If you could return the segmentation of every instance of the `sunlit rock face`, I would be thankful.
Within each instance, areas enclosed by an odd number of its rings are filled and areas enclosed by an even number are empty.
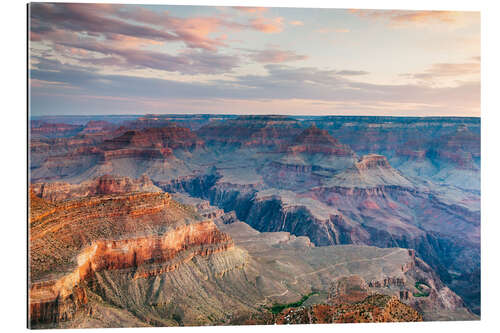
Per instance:
[[[30,241],[30,321],[34,323],[67,320],[80,308],[87,303],[85,289],[81,287],[84,283],[96,278],[96,274],[104,271],[134,269],[133,279],[146,278],[174,270],[198,256],[210,256],[215,253],[225,252],[234,247],[233,241],[227,234],[220,232],[212,221],[201,221],[197,216],[174,201],[166,193],[130,193],[69,200],[63,203],[49,204],[31,193]]]

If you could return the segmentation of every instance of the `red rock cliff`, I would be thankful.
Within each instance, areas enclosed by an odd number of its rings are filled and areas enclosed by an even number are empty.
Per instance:
[[[82,283],[92,278],[97,271],[136,268],[135,278],[142,278],[174,270],[184,263],[196,256],[208,256],[214,253],[228,250],[234,246],[232,240],[227,234],[220,232],[212,221],[203,221],[183,206],[172,200],[168,194],[158,193],[141,193],[105,196],[68,201],[62,204],[45,204],[32,193],[30,223],[30,251],[29,314],[31,322],[58,321],[71,318],[75,311],[85,307],[86,301],[85,290],[80,287]]]
[[[295,138],[291,144],[285,149],[290,153],[305,153],[314,154],[316,153],[328,155],[343,156],[354,156],[354,153],[349,146],[341,144],[338,140],[332,137],[326,130],[322,130],[313,125],[305,130]]]
[[[55,202],[70,199],[90,196],[114,194],[120,194],[132,192],[162,192],[160,188],[156,187],[148,176],[144,175],[137,179],[112,175],[104,175],[94,179],[77,184],[73,184],[64,182],[40,183],[36,183],[31,185],[34,194],[43,199],[51,202]]]

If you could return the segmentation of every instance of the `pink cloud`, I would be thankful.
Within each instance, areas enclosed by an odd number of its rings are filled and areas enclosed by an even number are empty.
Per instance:
[[[214,50],[219,46],[225,45],[219,40],[213,39],[209,37],[210,34],[217,31],[223,26],[241,28],[241,26],[219,18],[213,17],[204,17],[182,18],[174,17],[168,14],[168,12],[159,13],[143,8],[139,8],[132,11],[125,11],[118,13],[120,17],[133,20],[133,21],[160,26],[164,29],[170,31],[180,40],[187,44],[187,46],[194,48],[200,48],[210,50]]]
[[[297,20],[293,21],[290,21],[289,24],[295,26],[302,26],[305,24],[301,21]]]
[[[391,20],[399,22],[424,22],[435,21],[447,23],[452,23],[456,22],[459,16],[459,12],[447,11],[417,11],[413,12],[400,12],[395,14],[391,16]]]
[[[284,19],[281,17],[271,19],[267,18],[257,18],[253,19],[250,23],[252,27],[259,31],[267,33],[277,33],[282,31],[283,29],[283,25]]]
[[[436,63],[426,70],[422,72],[418,73],[408,73],[402,74],[402,76],[415,79],[430,81],[440,78],[449,77],[457,77],[467,75],[480,75],[480,62],[472,62],[470,63]]]
[[[274,33],[282,31],[284,21],[282,17],[272,18],[258,17],[243,23],[233,21],[226,18],[213,16],[198,16],[186,18],[172,16],[167,11],[157,12],[144,8],[110,4],[70,4],[60,3],[56,4],[40,3],[34,3],[31,7],[31,41],[38,41],[46,40],[57,42],[62,32],[71,33],[77,33],[88,36],[87,38],[98,38],[103,37],[107,40],[117,43],[124,43],[123,47],[139,47],[151,44],[159,44],[167,42],[183,42],[187,47],[215,51],[220,47],[225,46],[224,38],[213,38],[213,34],[224,28],[235,30],[251,29],[267,33]],[[267,8],[242,7],[241,10],[254,13],[263,13]]]
[[[231,7],[236,10],[254,14],[257,13],[262,13],[267,11],[269,9],[266,7],[241,7],[237,6],[235,7]]]
[[[464,13],[456,11],[414,11],[392,10],[374,10],[350,9],[349,12],[359,16],[374,19],[386,19],[395,24],[416,23],[420,24],[429,23],[439,23],[452,24],[459,23]]]
[[[160,45],[164,42],[162,41],[154,40],[150,39],[124,35],[111,35],[113,36],[109,36],[109,40],[113,42],[113,43],[125,48],[131,48],[144,47],[148,45]]]
[[[241,29],[243,26],[212,17],[179,18],[171,16],[167,13],[160,14],[147,9],[139,8],[132,10],[124,10],[124,6],[114,5],[74,4],[46,4],[38,3],[32,5],[31,14],[32,31],[36,40],[46,39],[55,41],[58,36],[54,35],[53,31],[59,31],[84,33],[91,37],[98,37],[102,36],[109,40],[126,42],[128,46],[178,41],[184,42],[189,48],[199,48],[213,51],[219,46],[224,44],[220,41],[210,38],[208,35],[218,30],[222,26],[229,26]]]

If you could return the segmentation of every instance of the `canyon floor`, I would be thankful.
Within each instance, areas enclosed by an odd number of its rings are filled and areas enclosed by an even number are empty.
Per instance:
[[[30,138],[29,322],[32,328],[104,327],[315,323],[442,320],[478,320],[480,313],[480,125],[477,118],[303,117],[262,116],[147,116],[124,120],[106,116],[102,119],[56,117],[32,120]]]

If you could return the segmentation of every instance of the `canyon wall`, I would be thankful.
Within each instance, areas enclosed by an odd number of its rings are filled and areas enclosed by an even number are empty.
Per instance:
[[[167,193],[148,193],[112,195],[72,200],[46,207],[42,206],[41,199],[35,198],[32,192],[33,207],[30,222],[30,255],[29,314],[31,323],[46,322],[56,322],[70,319],[76,311],[87,303],[86,291],[81,286],[93,279],[98,272],[134,268],[134,279],[146,278],[174,270],[197,256],[210,256],[215,253],[224,252],[232,249],[234,245],[230,237],[219,231],[212,221],[196,220],[196,216],[171,199]]]

